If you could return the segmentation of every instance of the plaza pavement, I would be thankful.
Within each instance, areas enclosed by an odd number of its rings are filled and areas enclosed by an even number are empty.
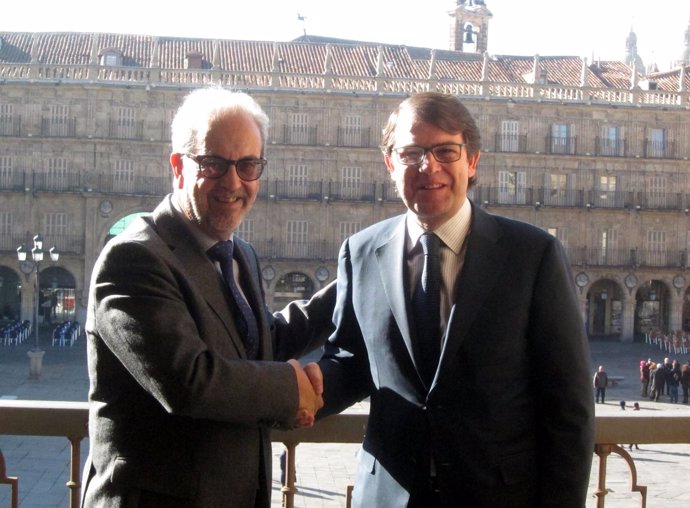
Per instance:
[[[69,507],[69,493],[66,486],[69,470],[69,441],[65,438],[14,436],[0,436],[0,447],[5,457],[8,476],[19,476],[20,508]],[[85,400],[88,386],[85,361],[85,344],[82,338],[70,348],[46,347],[42,379],[34,382],[28,379],[27,344],[14,347],[0,346],[0,397],[33,400]],[[345,444],[302,444],[297,447],[297,487],[299,491],[295,499],[295,506],[299,508],[341,508],[345,506],[345,485],[352,483],[356,462],[355,455],[359,445]],[[685,363],[690,357],[665,353],[654,347],[639,343],[592,342],[592,369],[603,364],[610,375],[623,376],[625,381],[607,391],[607,403],[595,405],[597,414],[621,414],[619,400],[625,400],[628,408],[637,400],[645,412],[667,411],[690,415],[690,406],[639,400],[638,366],[641,359],[651,358],[661,362],[666,355]],[[685,508],[690,502],[690,444],[662,445],[650,444],[632,452],[638,472],[638,483],[648,487],[647,508]],[[630,493],[628,467],[618,456],[610,455],[608,463],[606,506],[610,508],[640,507],[640,494]],[[281,507],[281,499],[278,460],[282,448],[278,444],[274,448],[273,507]],[[593,494],[597,479],[597,456],[594,457],[587,508],[597,506]],[[0,485],[0,508],[10,506],[9,486]],[[82,445],[82,467],[88,451],[88,439]],[[352,409],[367,412],[366,402]],[[462,507],[462,493],[458,492],[458,507]]]

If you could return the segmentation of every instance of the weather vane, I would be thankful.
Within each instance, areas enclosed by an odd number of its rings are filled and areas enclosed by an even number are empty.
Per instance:
[[[306,16],[300,15],[302,14],[297,13],[297,19],[302,23],[302,27],[304,36],[306,36],[306,28],[305,26]]]

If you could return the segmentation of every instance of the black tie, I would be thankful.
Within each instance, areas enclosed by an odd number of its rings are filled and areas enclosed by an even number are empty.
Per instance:
[[[434,233],[423,233],[419,240],[424,252],[424,264],[422,274],[413,295],[413,302],[417,332],[417,346],[419,354],[418,362],[422,377],[428,387],[430,386],[439,362],[440,350],[440,260],[439,256],[440,240]]]
[[[230,240],[217,242],[208,252],[209,256],[214,260],[219,262],[224,279],[230,291],[234,303],[233,312],[238,330],[242,336],[248,358],[253,359],[257,358],[259,337],[256,319],[246,300],[241,293],[235,281],[233,270],[233,242]]]

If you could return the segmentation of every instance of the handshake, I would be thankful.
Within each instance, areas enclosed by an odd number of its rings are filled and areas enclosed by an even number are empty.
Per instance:
[[[316,413],[323,407],[323,379],[320,367],[314,362],[307,364],[303,369],[300,365],[299,361],[292,359],[287,362],[292,365],[295,370],[299,394],[299,406],[296,418],[295,427],[310,427],[314,425]]]

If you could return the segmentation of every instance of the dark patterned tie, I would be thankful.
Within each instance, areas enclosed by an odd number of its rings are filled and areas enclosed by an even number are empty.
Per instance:
[[[413,295],[414,316],[417,330],[417,340],[418,362],[421,375],[427,386],[430,386],[439,361],[440,351],[440,259],[439,255],[440,239],[434,233],[423,233],[419,240],[424,252],[424,264],[422,274]]]
[[[248,359],[256,359],[258,352],[259,335],[256,319],[246,300],[241,293],[235,281],[233,270],[233,242],[230,240],[217,242],[208,252],[210,258],[219,262],[224,279],[229,289],[234,301],[233,312],[238,330],[242,336]]]

